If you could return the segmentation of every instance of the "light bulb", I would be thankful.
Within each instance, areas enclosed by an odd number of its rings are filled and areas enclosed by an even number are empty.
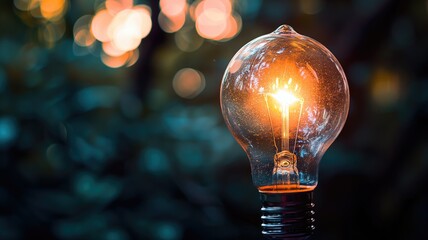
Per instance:
[[[262,204],[262,233],[269,238],[283,238],[292,237],[305,238],[311,235],[314,228],[313,193],[318,181],[318,165],[325,152],[336,138],[343,127],[347,117],[350,101],[348,84],[342,67],[330,51],[320,43],[308,37],[296,33],[290,26],[282,25],[272,33],[261,36],[249,42],[236,53],[226,68],[221,85],[221,107],[226,124],[249,158],[253,182],[260,192]]]

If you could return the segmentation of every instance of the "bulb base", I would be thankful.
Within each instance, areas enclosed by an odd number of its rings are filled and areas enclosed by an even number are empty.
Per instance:
[[[260,193],[262,208],[261,207],[262,232],[263,236],[268,239],[309,239],[312,235],[315,229],[314,222],[314,214],[313,191],[309,191],[305,192],[275,193]]]

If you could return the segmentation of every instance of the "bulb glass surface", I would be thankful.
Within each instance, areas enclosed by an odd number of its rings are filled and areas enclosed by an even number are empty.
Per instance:
[[[226,124],[238,142],[247,154],[250,161],[253,182],[260,192],[284,192],[307,191],[312,190],[316,187],[318,179],[318,165],[322,156],[338,135],[344,124],[349,110],[349,91],[347,81],[342,67],[330,51],[317,41],[297,33],[290,27],[286,25],[282,25],[275,31],[250,41],[237,52],[230,62],[224,74],[221,87],[221,105]]]

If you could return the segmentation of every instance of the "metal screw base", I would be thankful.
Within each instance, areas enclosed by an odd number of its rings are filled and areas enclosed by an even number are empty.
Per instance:
[[[260,193],[262,208],[261,207],[262,232],[263,236],[268,239],[309,239],[313,233],[315,228],[314,223],[314,211],[313,194],[312,190],[307,192],[281,193]]]

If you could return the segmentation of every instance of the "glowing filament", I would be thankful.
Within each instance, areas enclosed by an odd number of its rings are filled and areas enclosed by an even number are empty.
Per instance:
[[[278,152],[285,151],[295,152],[290,150],[290,146],[289,142],[290,138],[290,106],[296,103],[296,102],[300,103],[300,107],[302,107],[303,100],[298,98],[289,91],[289,86],[292,82],[292,78],[290,78],[287,84],[282,88],[278,89],[278,79],[276,79],[276,83],[272,85],[272,90],[276,92],[272,93],[269,93],[264,96],[266,97],[268,96],[273,98],[278,105],[277,109],[281,112],[281,145],[279,149],[276,145]],[[294,89],[295,90],[299,89],[298,88],[297,84]],[[300,118],[301,108],[299,114],[299,120]],[[270,111],[270,106],[268,110]]]
[[[282,107],[291,105],[292,104],[295,102],[296,102],[300,100],[294,96],[294,95],[286,90],[278,90],[277,93],[271,95],[278,101],[278,102]]]

